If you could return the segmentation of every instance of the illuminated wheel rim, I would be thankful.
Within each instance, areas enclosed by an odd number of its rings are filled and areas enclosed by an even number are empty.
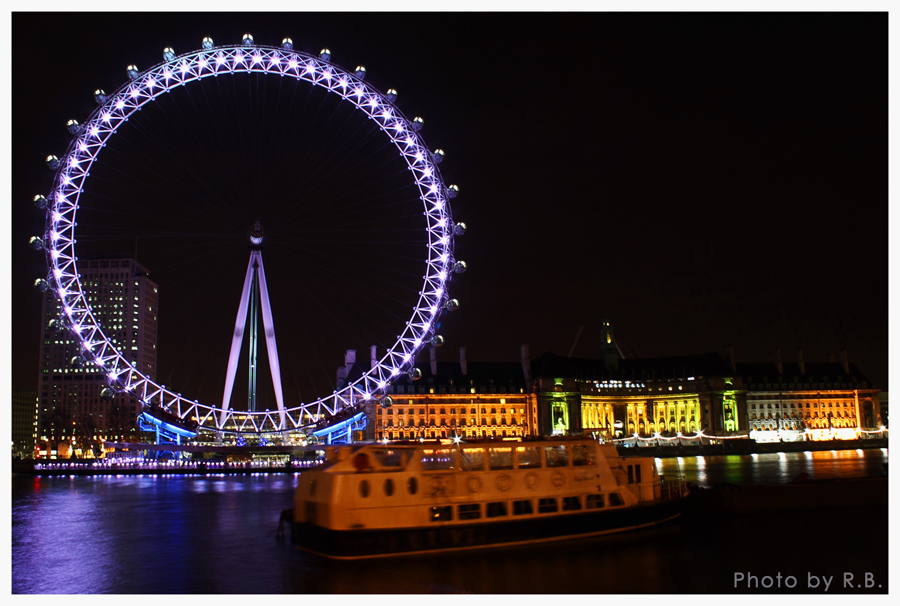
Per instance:
[[[206,38],[202,49],[178,56],[166,48],[163,62],[142,72],[129,65],[129,81],[110,94],[95,93],[99,104],[83,125],[69,124],[74,136],[64,156],[59,159],[48,200],[44,244],[49,271],[48,280],[62,310],[64,322],[81,345],[84,357],[105,373],[111,388],[129,393],[146,403],[153,403],[183,418],[194,418],[206,429],[238,433],[296,430],[311,425],[311,421],[365,401],[381,398],[392,381],[411,369],[417,354],[435,338],[435,324],[441,313],[458,305],[446,292],[450,276],[461,267],[453,258],[454,236],[458,229],[452,221],[449,202],[456,192],[455,186],[446,187],[437,166],[443,152],[430,152],[419,133],[421,119],[408,120],[394,105],[395,92],[382,93],[364,81],[364,68],[349,72],[331,63],[327,50],[316,56],[293,50],[289,39],[279,47],[258,46],[246,35],[242,45],[215,46]],[[408,166],[423,203],[427,235],[426,272],[416,305],[397,340],[360,378],[325,397],[282,410],[259,412],[241,411],[191,400],[160,385],[131,365],[96,321],[78,277],[75,227],[80,198],[91,167],[110,138],[140,107],[175,89],[206,78],[238,73],[258,73],[302,80],[339,96],[379,125]]]

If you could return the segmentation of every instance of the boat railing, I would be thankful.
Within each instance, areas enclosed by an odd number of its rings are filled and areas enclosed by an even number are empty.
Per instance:
[[[660,476],[660,500],[664,501],[677,500],[686,496],[688,491],[686,480],[681,476]]]

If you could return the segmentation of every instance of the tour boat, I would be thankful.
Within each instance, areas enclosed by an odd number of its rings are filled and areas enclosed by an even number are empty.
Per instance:
[[[324,464],[300,473],[294,499],[294,508],[283,513],[291,522],[291,540],[303,549],[331,558],[348,559],[525,544],[618,532],[662,523],[677,516],[687,490],[683,480],[668,481],[657,474],[653,457],[621,458],[612,444],[602,444],[588,438],[562,438],[515,442],[502,441],[395,444],[370,443],[327,448]]]

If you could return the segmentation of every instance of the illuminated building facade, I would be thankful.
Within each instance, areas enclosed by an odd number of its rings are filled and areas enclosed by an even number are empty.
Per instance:
[[[492,363],[466,364],[463,347],[460,364],[432,362],[417,381],[405,376],[390,387],[391,406],[372,410],[375,430],[372,439],[511,438],[534,435],[568,435],[588,432],[608,440],[623,439],[663,440],[667,439],[708,440],[741,438],[768,441],[851,439],[880,430],[883,420],[878,391],[843,353],[841,363],[804,363],[800,354],[798,364],[764,363],[736,363],[732,351],[723,356],[717,353],[646,359],[624,359],[616,348],[609,324],[604,322],[605,340],[597,359],[571,358],[548,353],[532,361],[527,358],[527,346],[523,346],[521,364]],[[343,370],[345,376],[362,371],[352,369],[355,359]]]
[[[746,400],[741,378],[721,356],[714,354],[648,359],[615,359],[601,355],[601,359],[580,359],[546,354],[534,362],[534,387],[538,402],[540,434],[551,435],[591,432],[608,439],[642,436],[695,434],[701,431],[707,435],[730,436],[747,433]]]
[[[747,392],[747,405],[752,439],[759,441],[788,441],[802,439],[855,439],[860,431],[879,429],[883,423],[879,396],[880,390],[874,387],[857,367],[850,363],[846,352],[841,352],[841,362],[805,363],[802,352],[798,352],[797,363],[783,363],[777,351],[774,363],[741,363],[736,366],[743,377]]]
[[[80,454],[87,456],[104,441],[137,441],[136,418],[139,412],[139,404],[125,394],[112,394],[107,390],[106,376],[84,358],[78,344],[65,329],[53,326],[61,317],[57,301],[50,293],[44,293],[42,309],[43,318],[38,395],[38,444],[40,455],[65,457]],[[157,364],[158,289],[144,268],[129,258],[92,258],[78,261],[80,280],[96,318],[106,334],[135,367],[151,377],[155,376]]]
[[[375,406],[374,440],[451,439],[455,437],[468,438],[520,438],[537,434],[537,402],[527,379],[528,363],[468,363],[465,358],[465,348],[460,348],[460,363],[436,362],[433,357],[431,363],[420,368],[421,377],[402,376],[389,387],[387,393],[393,403],[388,407]]]

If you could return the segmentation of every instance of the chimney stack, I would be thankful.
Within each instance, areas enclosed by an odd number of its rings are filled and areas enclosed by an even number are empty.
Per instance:
[[[432,376],[436,376],[437,374],[436,347],[430,347],[430,363]]]
[[[370,348],[370,368],[373,369],[377,366],[377,346],[373,344]]]
[[[845,374],[850,375],[849,363],[849,359],[848,352],[845,348],[840,351],[840,360]]]
[[[806,373],[804,357],[802,349],[797,349],[797,360],[801,375],[805,375]]]
[[[778,372],[779,376],[783,375],[783,366],[781,357],[781,353],[780,349],[776,349],[774,353],[772,354],[772,358],[774,362]]]
[[[466,346],[461,346],[459,349],[460,356],[460,360],[461,372],[463,376],[467,376],[467,367],[466,350]]]
[[[522,344],[520,347],[520,358],[524,376],[526,383],[531,382],[531,368],[529,346],[528,344]]]
[[[337,367],[337,382],[339,386],[342,386],[349,374],[350,369],[356,361],[356,350],[352,349],[348,349],[345,353],[345,357],[344,366]]]
[[[735,355],[734,346],[727,346],[724,350],[724,357],[730,364],[732,372],[736,372],[736,360]]]

